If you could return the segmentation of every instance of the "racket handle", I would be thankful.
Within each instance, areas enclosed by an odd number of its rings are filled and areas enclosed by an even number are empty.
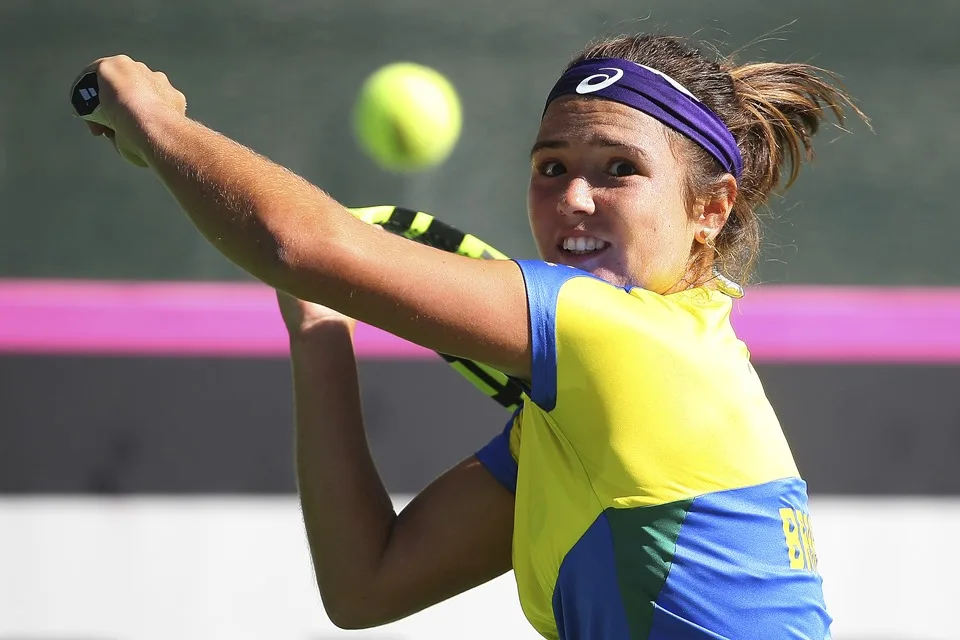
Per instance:
[[[95,114],[99,108],[100,104],[98,80],[96,72],[91,72],[86,73],[77,80],[71,91],[71,102],[74,111],[77,116],[94,122]]]

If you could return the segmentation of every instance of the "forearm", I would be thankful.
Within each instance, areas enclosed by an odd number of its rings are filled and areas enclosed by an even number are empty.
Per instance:
[[[364,225],[355,219],[337,202],[321,190],[270,160],[188,118],[167,114],[147,114],[138,126],[143,139],[140,143],[151,167],[206,239],[228,258],[255,277],[276,288],[288,291],[299,297],[330,303],[330,298],[322,295],[325,285],[335,286],[335,282],[323,282],[324,269],[316,261],[327,259],[330,273],[335,270],[337,250],[350,246],[340,235]],[[298,266],[305,252],[310,253],[312,274],[298,273]],[[306,280],[311,282],[309,291],[303,288]]]
[[[296,438],[296,464],[301,505],[318,584],[329,615],[333,618],[350,614],[374,579],[387,546],[396,516],[389,496],[376,470],[363,429],[355,361],[347,327],[341,323],[331,322],[311,329],[309,335],[291,339],[291,355],[295,396]]]
[[[355,218],[347,209],[316,187],[269,160],[177,113],[144,111],[136,125],[127,127],[141,138],[136,147],[201,232],[220,252],[258,279],[295,297],[321,304],[422,346],[490,364],[503,372],[526,379],[530,367],[527,299],[519,266],[509,261],[482,261],[445,253],[377,230]]]

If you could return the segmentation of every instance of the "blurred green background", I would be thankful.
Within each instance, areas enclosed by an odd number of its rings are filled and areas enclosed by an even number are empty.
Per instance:
[[[951,207],[958,175],[960,96],[960,3],[952,0],[894,3],[860,0],[769,3],[758,0],[624,2],[613,0],[449,3],[435,0],[324,2],[248,0],[225,2],[133,0],[88,2],[7,0],[0,4],[0,34],[6,54],[0,61],[5,80],[0,116],[0,277],[56,277],[126,279],[244,279],[244,275],[205,243],[152,175],[121,162],[104,141],[91,139],[69,113],[68,85],[83,65],[96,57],[123,52],[166,72],[187,97],[192,116],[302,174],[348,205],[398,204],[430,211],[520,257],[534,256],[524,213],[529,154],[545,95],[568,59],[587,41],[599,35],[656,30],[694,36],[727,52],[759,39],[738,58],[806,61],[836,71],[873,120],[876,133],[851,120],[852,136],[828,127],[817,139],[818,158],[787,196],[775,198],[758,280],[775,283],[960,285],[960,267],[954,257],[960,220]],[[361,155],[353,139],[349,119],[354,97],[365,76],[384,63],[411,59],[445,72],[461,93],[465,114],[465,133],[448,163],[433,172],[409,178],[386,174]]]

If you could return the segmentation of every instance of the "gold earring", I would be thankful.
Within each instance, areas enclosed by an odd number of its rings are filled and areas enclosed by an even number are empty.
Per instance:
[[[742,286],[726,277],[718,267],[714,265],[713,270],[713,274],[716,280],[717,288],[723,293],[732,298],[742,298],[745,292]]]

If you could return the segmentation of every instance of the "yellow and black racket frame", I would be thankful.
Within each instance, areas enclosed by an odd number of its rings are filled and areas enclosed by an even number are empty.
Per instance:
[[[349,209],[355,216],[366,223],[379,226],[391,233],[448,252],[471,258],[505,260],[509,257],[477,237],[459,230],[426,213],[402,207],[385,205]],[[438,352],[441,358],[483,393],[511,412],[515,410],[523,400],[524,388],[520,383],[486,364]]]

